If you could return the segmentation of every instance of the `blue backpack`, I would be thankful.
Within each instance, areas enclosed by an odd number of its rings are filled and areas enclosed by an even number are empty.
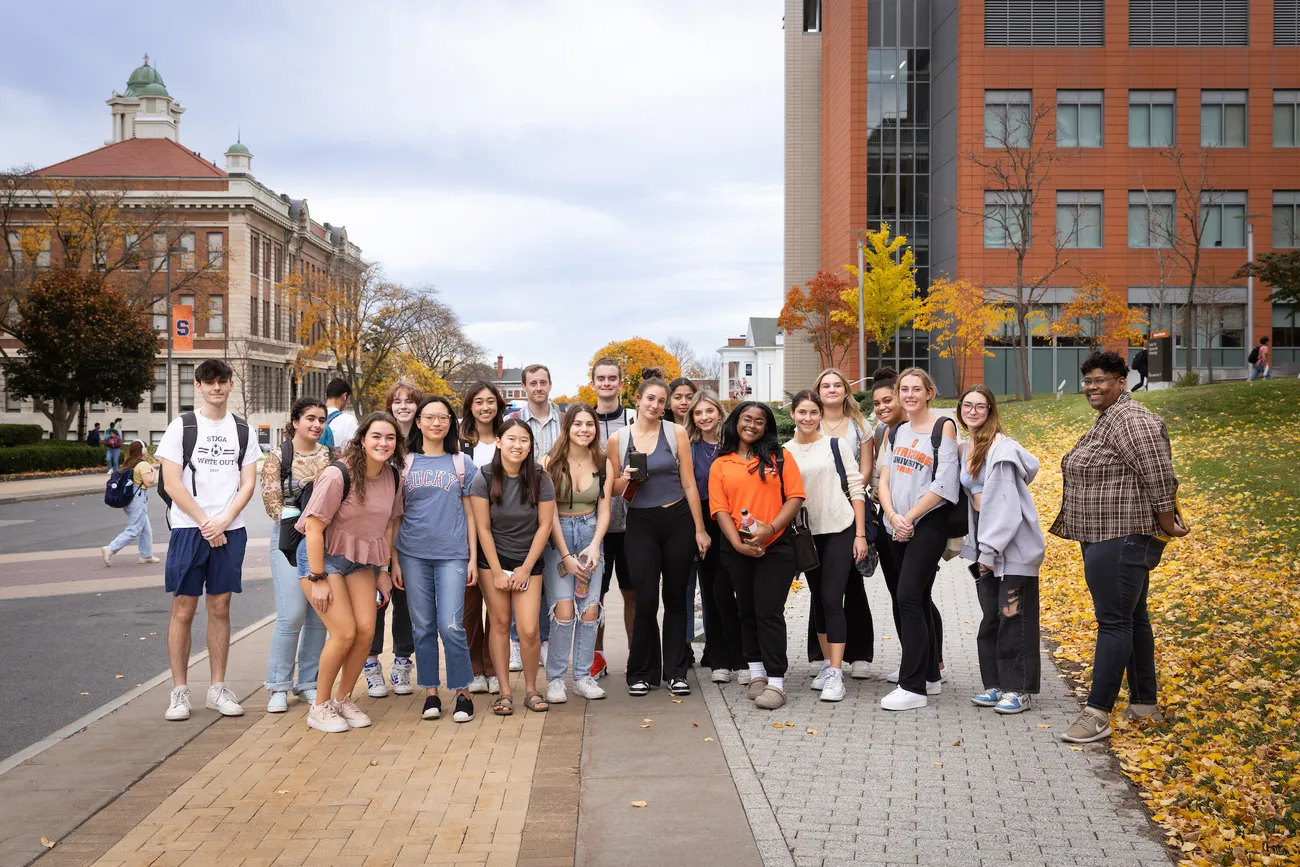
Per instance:
[[[105,504],[113,508],[125,508],[132,500],[137,492],[133,479],[134,467],[118,470],[111,475],[107,483],[104,499]]]
[[[336,448],[333,433],[330,425],[338,416],[342,414],[342,410],[335,409],[329,412],[326,419],[324,431],[318,441],[319,444],[327,446],[332,450]]]

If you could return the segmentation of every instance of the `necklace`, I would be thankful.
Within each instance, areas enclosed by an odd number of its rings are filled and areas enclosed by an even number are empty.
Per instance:
[[[817,440],[814,440],[806,445],[796,440],[792,440],[800,450],[803,455],[807,456],[820,440],[820,436]]]
[[[848,423],[848,416],[843,416],[839,421],[833,424],[828,421],[823,420],[822,426],[825,430],[826,433],[834,435],[843,427]]]

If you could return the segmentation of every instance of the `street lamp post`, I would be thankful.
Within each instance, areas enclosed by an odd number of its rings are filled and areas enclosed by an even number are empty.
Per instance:
[[[1254,251],[1254,235],[1252,219],[1261,218],[1266,215],[1257,213],[1252,213],[1239,216],[1245,222],[1246,238],[1246,248],[1248,261],[1246,310],[1245,323],[1245,338],[1244,342],[1246,358],[1255,341],[1254,332],[1254,280],[1253,273]]]
[[[864,255],[862,239],[859,234],[857,242],[858,293],[857,300],[858,348],[858,369],[859,379],[865,381],[866,375],[864,293],[865,286],[864,263]]]
[[[167,421],[169,425],[173,417],[173,339],[174,325],[171,300],[172,282],[172,256],[187,252],[185,248],[179,247],[168,247],[166,254],[166,297],[165,301],[167,321],[166,402]]]

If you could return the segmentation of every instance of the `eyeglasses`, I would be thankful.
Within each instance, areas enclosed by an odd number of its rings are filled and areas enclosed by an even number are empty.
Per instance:
[[[961,404],[961,408],[963,411],[976,412],[985,412],[989,410],[989,405],[985,403],[979,403],[977,404],[965,402]]]
[[[1079,381],[1082,388],[1099,387],[1104,385],[1109,382],[1116,381],[1119,377],[1107,376],[1108,377],[1090,378],[1085,378]]]
[[[431,415],[425,415],[420,416],[420,420],[427,423],[438,422],[450,422],[450,416],[445,414]]]

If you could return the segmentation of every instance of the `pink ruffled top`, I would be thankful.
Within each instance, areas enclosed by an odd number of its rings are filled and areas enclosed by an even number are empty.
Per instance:
[[[325,548],[327,554],[345,557],[355,563],[382,566],[390,563],[391,551],[386,534],[389,520],[403,514],[403,499],[390,469],[386,467],[379,477],[367,480],[365,500],[359,500],[356,481],[353,477],[347,500],[343,500],[343,476],[338,468],[330,466],[316,477],[311,498],[295,526],[305,534],[307,517],[315,517],[326,523]]]

